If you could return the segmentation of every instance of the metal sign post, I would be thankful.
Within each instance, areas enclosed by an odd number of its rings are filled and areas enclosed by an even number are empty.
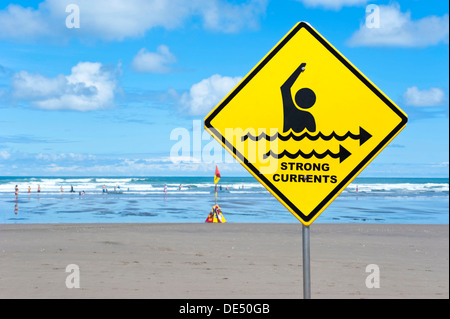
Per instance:
[[[310,264],[310,227],[308,226],[303,225],[302,230],[303,257],[303,293],[304,299],[311,299],[311,295]]]

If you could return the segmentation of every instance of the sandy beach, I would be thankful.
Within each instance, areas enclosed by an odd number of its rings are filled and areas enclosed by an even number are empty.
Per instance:
[[[301,224],[202,224],[193,224],[0,224],[0,298],[196,298],[207,299],[244,298],[302,299],[302,265]],[[336,224],[312,224],[311,229],[311,268],[312,298],[449,298],[449,225]],[[72,264],[78,265],[80,288],[67,289],[66,280],[73,272],[66,272],[66,267]],[[366,267],[374,263],[379,269],[379,288],[366,288],[366,278],[373,273],[366,271]]]

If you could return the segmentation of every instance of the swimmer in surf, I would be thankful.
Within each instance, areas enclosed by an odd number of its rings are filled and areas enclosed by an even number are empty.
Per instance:
[[[308,88],[303,88],[297,91],[295,95],[295,104],[292,96],[291,89],[297,79],[305,69],[306,63],[302,63],[286,81],[281,87],[284,116],[284,123],[283,132],[288,132],[291,128],[294,132],[299,133],[306,129],[311,132],[316,132],[316,124],[312,114],[303,110],[311,107],[315,104],[316,98],[315,92]]]

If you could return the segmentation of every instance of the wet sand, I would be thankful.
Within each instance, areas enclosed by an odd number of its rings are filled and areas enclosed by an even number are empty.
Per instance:
[[[175,299],[181,298],[220,299],[302,298],[302,259],[301,224],[226,224],[0,224],[0,298],[152,298]],[[312,298],[449,298],[449,225],[337,224],[317,224],[311,225],[311,282]],[[66,271],[66,267],[72,263],[79,267],[80,288],[67,288],[66,279],[75,273]],[[379,288],[366,288],[366,278],[376,273],[366,272],[366,266],[376,264],[379,270]]]

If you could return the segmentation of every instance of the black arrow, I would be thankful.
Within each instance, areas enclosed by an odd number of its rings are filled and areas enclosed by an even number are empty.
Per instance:
[[[250,133],[248,133],[242,137],[242,141],[249,139],[254,141],[258,141],[264,139],[269,141],[273,141],[277,138],[283,141],[287,141],[291,139],[296,141],[300,141],[305,138],[306,138],[312,141],[316,141],[320,138],[326,141],[328,141],[334,138],[339,141],[343,141],[349,138],[360,141],[360,146],[364,144],[368,140],[373,136],[365,130],[361,126],[359,129],[359,134],[354,134],[349,131],[343,135],[339,135],[333,131],[330,135],[324,135],[321,131],[316,135],[311,135],[310,133],[306,132],[300,135],[295,135],[292,131],[286,135],[276,133],[272,136],[268,136],[264,131],[258,136],[254,136]]]
[[[300,150],[293,154],[285,150],[278,154],[273,153],[271,150],[264,155],[264,160],[270,156],[277,159],[280,159],[286,156],[291,159],[295,159],[300,156],[306,159],[308,159],[314,156],[315,157],[321,159],[326,158],[324,157],[329,156],[332,158],[339,159],[340,163],[341,163],[352,154],[340,144],[339,153],[332,153],[329,149],[323,153],[318,153],[314,150],[309,153],[305,153]]]
[[[361,127],[360,128],[360,135],[359,133],[360,146],[362,145],[373,136]]]

